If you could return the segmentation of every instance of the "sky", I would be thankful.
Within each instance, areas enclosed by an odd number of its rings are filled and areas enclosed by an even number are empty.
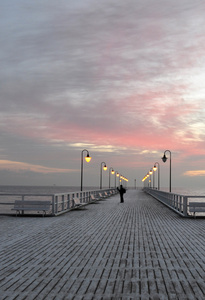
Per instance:
[[[169,181],[170,153],[166,152],[168,159],[164,164],[161,159],[165,150],[171,151],[172,178],[172,186],[179,187],[203,188],[205,181],[205,50],[205,2],[201,0],[102,0],[34,0],[0,0],[0,65],[0,185],[53,185],[80,186],[81,172],[81,154],[85,148],[93,158],[90,163],[83,163],[83,182],[85,186],[99,186],[101,162],[105,162],[108,168],[103,174],[103,186],[108,186],[110,168],[129,179],[128,186],[133,186],[135,179],[137,186],[142,186],[142,179],[157,161],[160,165],[161,186],[168,187]],[[110,175],[111,185],[114,185],[114,175]]]

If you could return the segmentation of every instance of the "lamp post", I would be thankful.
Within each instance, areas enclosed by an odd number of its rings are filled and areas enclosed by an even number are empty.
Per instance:
[[[144,189],[145,187],[146,180],[149,176],[150,175],[146,174],[142,180],[142,181],[144,184]]]
[[[115,175],[115,189],[116,187],[116,177],[120,177],[119,176],[118,170]]]
[[[123,177],[121,173],[119,178],[120,182],[120,186],[123,182]]]
[[[157,162],[155,162],[153,169],[154,171],[158,170],[158,190],[160,190],[160,164]],[[158,169],[157,166],[156,165],[158,165]]]
[[[81,192],[83,189],[83,152],[86,151],[87,152],[87,156],[85,158],[86,162],[90,162],[90,161],[92,157],[89,156],[89,154],[88,150],[84,149],[83,151],[82,149],[81,156]]]
[[[102,168],[103,166],[103,170],[106,171],[107,169],[106,163],[105,162],[101,162],[100,173],[100,189],[102,189]]]
[[[111,166],[109,169],[109,189],[110,187],[110,173],[113,174],[115,174],[115,172],[113,168]]]
[[[150,188],[152,187],[151,184],[152,186],[151,175],[153,174],[153,170],[151,168],[149,172],[150,176]]]
[[[149,189],[150,178],[149,180],[150,173],[149,175],[149,171],[146,176],[147,179],[148,177],[148,184],[147,185]]]
[[[124,178],[125,184],[125,188],[127,188],[127,182],[129,181],[125,176]]]
[[[170,171],[169,186],[169,191],[171,194],[171,151],[170,150],[166,150],[165,152],[164,150],[164,156],[162,157],[162,161],[165,163],[166,162],[168,158],[166,157],[165,153],[168,152],[170,153]]]

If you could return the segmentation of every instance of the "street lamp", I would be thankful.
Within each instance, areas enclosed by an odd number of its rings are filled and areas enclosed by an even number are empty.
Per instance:
[[[127,183],[129,180],[125,177],[124,176],[125,186],[127,189]]]
[[[153,169],[154,171],[158,170],[158,190],[160,190],[160,164],[157,162],[155,162]],[[158,165],[158,169],[157,166],[156,165]]]
[[[143,183],[144,181],[144,188],[145,186],[145,182],[147,179],[148,177],[149,179],[149,174],[146,174],[142,180]],[[149,187],[149,183],[147,183],[148,188]]]
[[[151,183],[152,185],[151,178],[152,173],[153,175],[153,170],[151,168],[149,172],[150,176],[150,189],[151,187]]]
[[[109,169],[109,189],[110,187],[110,172],[112,175],[115,174],[115,172],[113,168],[111,166]]]
[[[167,160],[168,159],[165,154],[167,151],[170,153],[170,176],[169,180],[170,178],[169,183],[169,191],[171,194],[171,151],[170,150],[166,150],[165,152],[164,150],[164,156],[162,157],[162,161],[165,163]]]
[[[85,158],[86,162],[90,162],[90,161],[92,157],[89,156],[89,154],[88,150],[84,149],[83,151],[82,149],[81,156],[81,192],[83,189],[83,152],[86,151],[87,152],[87,156]]]
[[[107,169],[106,163],[105,162],[101,162],[100,173],[100,189],[102,189],[102,167],[105,172]]]
[[[116,187],[116,177],[120,177],[119,176],[118,170],[115,174],[115,189]]]
[[[148,182],[148,189],[150,186],[150,181],[149,176],[150,177],[149,171],[146,176],[146,178],[148,178],[149,179]]]

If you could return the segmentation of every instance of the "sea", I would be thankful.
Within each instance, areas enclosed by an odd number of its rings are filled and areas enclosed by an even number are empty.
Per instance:
[[[47,186],[30,186],[10,185],[0,185],[0,194],[7,194],[5,193],[12,194],[53,194],[60,193],[79,192],[81,187],[77,186],[59,186],[55,185]],[[193,188],[195,189],[181,187],[176,188],[172,187],[172,193],[175,193],[183,195],[192,195],[197,196],[197,195],[201,196],[205,195],[205,187],[203,188]],[[83,190],[99,190],[99,185],[98,187],[94,186],[89,186],[91,187],[84,187]],[[168,192],[168,188],[161,188],[161,190]],[[136,188],[140,190],[141,187]]]
[[[80,191],[80,187],[78,186],[58,186],[54,185],[50,186],[29,186],[11,185],[0,185],[0,194],[10,193],[15,194],[50,194],[63,193],[76,192]],[[97,190],[100,188],[98,187],[84,187],[83,190]]]

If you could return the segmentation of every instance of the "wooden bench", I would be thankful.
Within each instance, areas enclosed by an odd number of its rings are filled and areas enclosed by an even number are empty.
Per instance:
[[[84,203],[80,202],[80,199],[76,197],[77,198],[73,198],[74,208],[84,207],[87,203],[83,202]]]
[[[16,210],[16,216],[18,211],[20,215],[20,212],[21,210],[23,215],[24,213],[24,211],[41,211],[43,212],[43,216],[47,213],[45,212],[50,210],[50,201],[30,200],[15,200],[14,206],[15,207],[10,210]]]
[[[100,197],[96,197],[92,194],[90,195],[91,203],[101,200],[100,199],[102,198]]]
[[[99,193],[100,198],[103,199],[107,197],[104,192],[104,196],[102,193]]]
[[[189,202],[189,212],[190,212],[194,213],[194,217],[196,212],[205,212],[205,202]]]
[[[106,198],[111,196],[109,191],[109,195],[107,192],[104,192],[104,194]]]

